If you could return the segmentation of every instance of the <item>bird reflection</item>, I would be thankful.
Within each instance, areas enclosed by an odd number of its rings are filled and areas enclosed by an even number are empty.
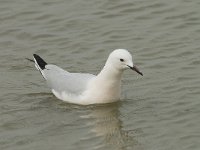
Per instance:
[[[135,147],[135,145],[138,145],[138,142],[133,139],[133,135],[130,136],[129,131],[126,131],[122,129],[122,125],[123,123],[120,119],[120,113],[119,109],[121,105],[120,103],[113,103],[111,104],[91,106],[90,105],[89,110],[87,114],[80,116],[83,118],[87,118],[86,124],[90,126],[91,126],[91,133],[94,133],[96,137],[102,137],[103,139],[103,143],[100,143],[104,146],[119,150],[123,149],[126,147]]]

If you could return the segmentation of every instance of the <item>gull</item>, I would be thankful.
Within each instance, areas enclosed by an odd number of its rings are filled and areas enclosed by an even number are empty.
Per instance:
[[[33,60],[32,60],[35,64],[35,66],[40,72],[46,81],[48,86],[56,97],[61,100],[71,103],[82,105],[98,104],[115,102],[120,100],[121,90],[121,81],[124,70],[129,69],[136,71],[139,74],[143,76],[142,72],[133,64],[133,60],[131,55],[128,50],[122,49],[117,49],[111,52],[103,68],[98,75],[96,75],[85,73],[72,73],[65,70],[55,65],[46,63],[39,55],[33,53]]]

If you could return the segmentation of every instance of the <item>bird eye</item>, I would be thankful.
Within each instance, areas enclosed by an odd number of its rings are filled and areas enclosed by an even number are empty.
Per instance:
[[[121,62],[124,62],[124,59],[120,59]]]

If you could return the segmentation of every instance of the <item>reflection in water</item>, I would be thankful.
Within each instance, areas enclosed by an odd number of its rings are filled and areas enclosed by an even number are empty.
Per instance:
[[[120,113],[119,111],[120,103],[114,103],[105,105],[97,106],[90,106],[91,108],[88,114],[80,117],[85,118],[87,118],[87,124],[91,126],[92,126],[91,132],[94,133],[95,133],[96,137],[102,137],[103,139],[103,145],[105,145],[114,149],[124,149],[125,147],[129,147],[133,148],[137,147],[138,150],[138,142],[134,140],[133,135],[131,136],[129,135],[129,131],[124,131],[123,128],[123,123],[120,119]]]

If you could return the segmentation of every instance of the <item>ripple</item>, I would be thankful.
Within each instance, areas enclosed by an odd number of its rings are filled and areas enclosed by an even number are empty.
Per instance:
[[[199,43],[200,36],[199,19],[200,10],[198,6],[199,2],[183,0],[177,1],[140,1],[102,1],[98,0],[92,1],[85,0],[71,1],[58,0],[42,1],[23,0],[19,2],[0,1],[0,37],[0,69],[1,75],[0,80],[1,84],[0,91],[1,96],[0,107],[1,120],[0,127],[1,134],[0,149],[67,149],[81,149],[132,149],[200,149],[198,132],[200,123],[198,118],[200,113],[199,108],[199,66],[200,62]],[[41,54],[49,63],[56,64],[70,71],[79,72],[89,72],[97,74],[104,64],[109,53],[115,48],[126,48],[133,54],[134,62],[144,73],[144,77],[140,77],[130,71],[126,71],[123,80],[122,91],[123,95],[121,104],[83,107],[58,101],[50,92],[42,78],[31,63],[26,62],[24,58],[31,58],[33,53]]]

